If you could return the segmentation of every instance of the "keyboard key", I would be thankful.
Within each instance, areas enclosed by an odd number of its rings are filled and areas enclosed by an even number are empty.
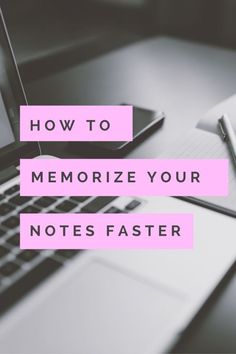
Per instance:
[[[6,195],[11,195],[19,191],[20,189],[20,188],[19,184],[17,184],[8,189],[4,192]]]
[[[74,203],[68,200],[66,200],[61,203],[62,204],[57,205],[57,209],[59,209],[59,210],[64,212],[68,212],[75,208],[77,205]]]
[[[90,202],[82,208],[82,212],[89,213],[95,213],[102,209],[103,208],[108,204],[118,197],[112,197],[106,196],[108,197],[98,197]]]
[[[21,210],[20,209],[20,213],[36,213],[40,212],[40,209],[32,205],[30,205],[26,207]]]
[[[113,206],[111,207],[107,210],[106,209],[105,213],[120,213],[124,212],[120,209],[116,207]]]
[[[0,194],[0,201],[4,200],[5,198],[6,200],[6,196],[2,194]]]
[[[70,199],[79,203],[83,203],[84,202],[90,198],[89,196],[77,196],[75,197],[71,197]]]
[[[73,257],[81,250],[71,250],[67,249],[69,250],[59,250],[55,252],[55,254],[64,258],[68,259]]]
[[[34,250],[25,250],[23,251],[17,255],[17,258],[24,262],[28,262],[30,261],[39,255],[39,252]]]
[[[5,232],[1,227],[0,229],[0,237],[4,235],[5,233]]]
[[[2,222],[2,225],[7,228],[12,229],[17,228],[15,227],[19,226],[19,217],[13,216],[12,216],[6,220]]]
[[[41,207],[45,208],[51,205],[56,202],[56,200],[50,197],[43,197],[35,201],[35,204]]]
[[[6,215],[13,210],[14,210],[14,207],[11,205],[7,203],[4,203],[0,205],[0,216],[4,216]]]
[[[33,197],[21,197],[19,194],[13,197],[14,198],[9,199],[9,202],[17,206],[21,206],[29,202],[32,198]]]
[[[141,204],[141,202],[137,200],[135,200],[131,201],[128,205],[127,204],[125,208],[130,211],[131,211],[133,210]]]
[[[0,313],[2,314],[25,295],[32,289],[50,275],[59,269],[62,264],[52,259],[46,259],[34,268],[28,273],[18,280],[11,286],[4,291],[5,292],[0,293]]]
[[[7,243],[11,245],[11,246],[15,246],[18,247],[19,245],[19,240],[20,236],[19,233],[17,233],[15,234],[7,240]]]
[[[0,268],[0,275],[5,276],[9,276],[11,275],[17,271],[18,271],[20,267],[15,263],[11,261],[9,262],[8,262],[1,267]]]
[[[0,258],[1,258],[7,255],[10,251],[6,248],[4,246],[0,246]]]

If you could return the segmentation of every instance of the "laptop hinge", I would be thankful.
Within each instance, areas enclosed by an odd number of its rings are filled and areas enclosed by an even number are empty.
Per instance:
[[[0,171],[0,185],[17,176],[18,174],[19,176],[19,171],[17,170],[15,166],[11,166],[7,168],[2,171]]]

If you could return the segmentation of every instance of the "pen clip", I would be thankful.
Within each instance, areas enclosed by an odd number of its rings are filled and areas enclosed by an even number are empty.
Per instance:
[[[224,129],[223,117],[221,117],[218,121],[218,128],[223,141],[225,141],[227,137],[227,135]]]

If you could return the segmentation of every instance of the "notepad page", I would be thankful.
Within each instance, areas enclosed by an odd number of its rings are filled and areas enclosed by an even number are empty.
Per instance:
[[[229,164],[229,195],[226,197],[195,197],[193,198],[199,201],[208,206],[211,206],[215,209],[221,210],[227,212],[232,215],[236,216],[236,169],[231,159],[228,149],[227,144],[224,143],[218,135],[211,133],[198,129],[193,129],[182,138],[174,142],[172,146],[166,151],[161,154],[160,158],[167,158],[188,159],[192,158],[199,159],[203,158],[204,159],[217,159],[215,158],[224,159],[230,159]]]
[[[218,120],[223,114],[227,114],[229,117],[231,121],[233,127],[236,133],[236,95],[234,95],[221,102],[208,111],[204,117],[199,121],[196,127],[196,128],[200,129],[217,134],[219,134],[218,127],[217,128]]]

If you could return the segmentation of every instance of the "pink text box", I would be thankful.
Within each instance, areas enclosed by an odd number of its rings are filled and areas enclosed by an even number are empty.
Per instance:
[[[20,248],[23,249],[154,249],[158,248],[163,249],[191,249],[193,246],[193,215],[189,214],[138,214],[138,219],[136,214],[20,214]],[[31,237],[31,225],[40,232],[40,236],[34,233]],[[132,235],[134,226],[139,227],[140,235],[137,235],[137,228],[136,231],[136,236]],[[90,226],[90,236],[87,235],[88,231],[85,229]],[[109,226],[109,232],[106,230]],[[52,235],[48,237],[47,233]],[[93,232],[93,236],[91,230],[91,226]],[[77,229],[74,228],[76,224]]]
[[[121,196],[140,195],[163,196],[167,195],[174,196],[226,196],[228,193],[228,160],[218,159],[195,159],[188,160],[182,159],[173,160],[143,159],[21,159],[20,164],[20,192],[22,196],[97,196],[101,195],[106,196]],[[183,184],[176,181],[176,170],[183,174],[185,170],[187,179]],[[199,173],[200,179],[200,183],[196,182],[192,183],[192,173]],[[100,183],[92,178],[94,172],[101,173],[102,178]],[[32,182],[32,173],[36,173],[37,176],[42,176],[42,182],[38,181]],[[135,173],[135,182],[128,181],[127,177],[130,172]],[[124,182],[121,183],[114,179],[118,177],[117,172],[122,172],[122,176]],[[61,173],[65,176],[71,176],[72,180],[62,182],[61,177]],[[170,182],[164,182],[161,177],[164,173],[165,176],[171,176]],[[55,176],[55,182],[49,182],[48,176],[52,172]],[[148,171],[152,176],[156,173],[152,184]],[[78,174],[81,181],[88,176],[88,179],[84,182],[78,182]],[[108,172],[111,177],[109,183],[106,178]]]
[[[33,106],[20,106],[20,140],[23,141],[133,141],[133,106],[112,106]],[[55,129],[50,131],[45,129],[45,123],[49,120],[55,122]],[[103,120],[109,121],[110,127],[108,130],[102,130],[98,127]],[[65,127],[65,121],[74,121],[73,127],[69,130],[63,130],[62,125]],[[92,123],[94,128],[91,132],[89,129],[89,124],[85,120],[95,120],[97,123]],[[34,128],[31,132],[31,120],[40,126],[40,130]],[[48,128],[51,129],[52,123],[48,124]],[[106,129],[107,125],[106,124],[102,127]]]

